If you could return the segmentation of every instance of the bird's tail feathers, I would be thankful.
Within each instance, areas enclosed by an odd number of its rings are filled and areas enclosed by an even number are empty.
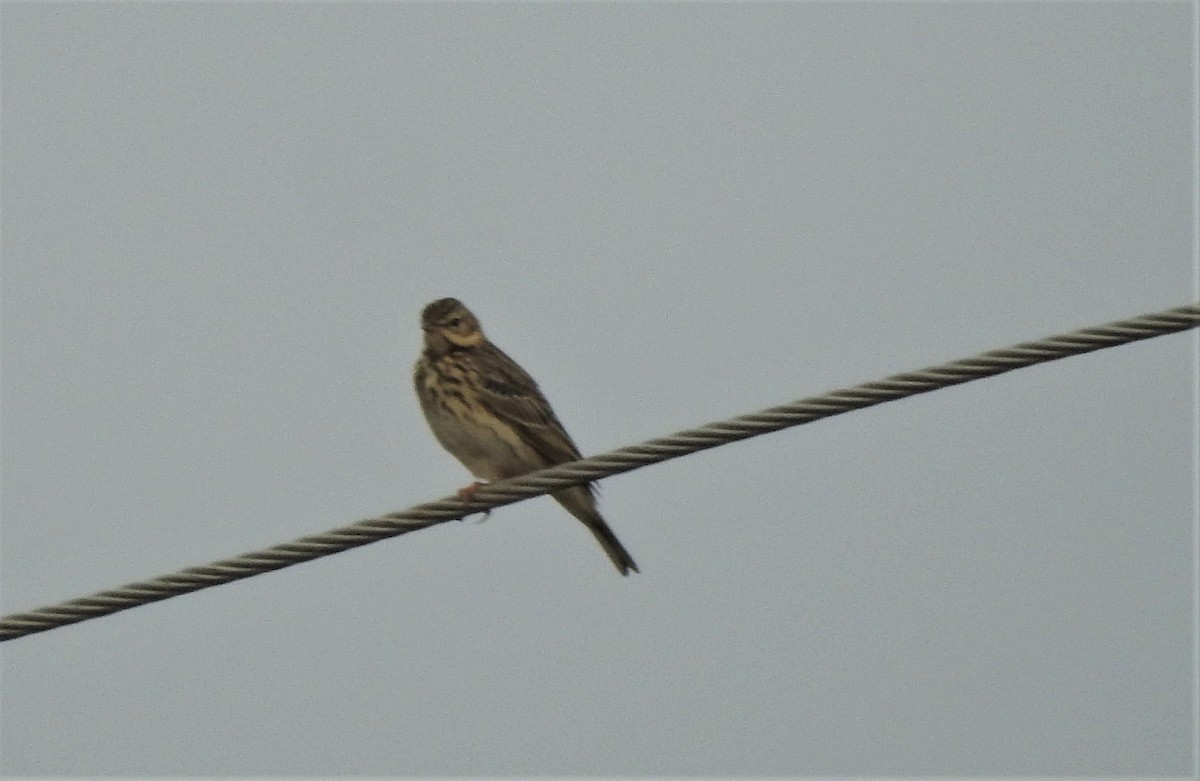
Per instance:
[[[596,515],[594,520],[590,519],[584,522],[622,575],[628,575],[630,571],[639,572],[638,568],[632,557],[624,547],[604,520]]]
[[[589,529],[618,570],[623,575],[639,571],[634,560],[596,509],[593,495],[589,487],[576,487],[555,493],[553,497]]]

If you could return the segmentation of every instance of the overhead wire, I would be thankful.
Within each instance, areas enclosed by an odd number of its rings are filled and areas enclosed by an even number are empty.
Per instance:
[[[0,641],[10,640],[284,568],[575,485],[596,480],[718,446],[864,408],[1000,374],[1020,368],[1199,327],[1200,307],[1197,303],[986,352],[979,355],[838,390],[707,425],[481,487],[468,501],[449,497],[241,555],[1,618]]]

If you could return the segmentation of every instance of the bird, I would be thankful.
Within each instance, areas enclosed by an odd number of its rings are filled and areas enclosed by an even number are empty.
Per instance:
[[[531,376],[486,337],[477,317],[456,298],[442,298],[426,305],[422,312],[423,349],[414,367],[413,380],[422,411],[437,441],[478,479],[491,482],[514,477],[536,470],[581,459],[582,455]],[[640,570],[598,510],[594,486],[586,484],[555,491],[551,496],[589,529],[622,576]],[[459,492],[466,500],[482,485],[478,482]]]

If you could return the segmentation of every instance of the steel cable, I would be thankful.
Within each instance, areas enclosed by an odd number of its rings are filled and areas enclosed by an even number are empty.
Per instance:
[[[567,486],[593,481],[659,462],[793,426],[1042,363],[1200,326],[1200,305],[1189,305],[992,351],[977,356],[842,389],[708,425],[482,487],[468,503],[450,497],[242,555],[101,592],[0,619],[0,641],[9,640],[298,564],[342,551],[551,492]]]

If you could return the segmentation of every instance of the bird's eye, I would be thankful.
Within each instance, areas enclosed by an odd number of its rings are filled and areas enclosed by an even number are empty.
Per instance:
[[[454,317],[449,320],[447,324],[451,327],[456,327],[460,325],[462,321],[460,317]]]

